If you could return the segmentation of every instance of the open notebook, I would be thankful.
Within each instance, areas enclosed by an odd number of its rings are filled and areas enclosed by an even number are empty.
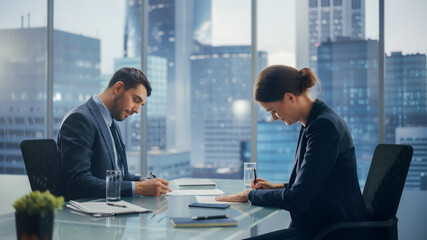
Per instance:
[[[115,206],[108,205],[107,202],[96,202],[92,201],[86,202],[78,202],[70,200],[66,206],[72,210],[79,212],[90,214],[96,217],[112,216],[114,215],[123,214],[140,213],[149,212],[149,210],[122,200],[123,201],[114,202]]]

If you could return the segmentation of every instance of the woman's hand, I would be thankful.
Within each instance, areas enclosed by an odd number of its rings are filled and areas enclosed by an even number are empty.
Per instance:
[[[251,180],[251,188],[254,189],[275,189],[284,188],[284,184],[278,184],[272,183],[268,181],[261,178],[257,178],[257,182],[258,183],[254,184],[254,180]]]
[[[229,195],[219,196],[215,197],[215,200],[218,201],[235,202],[248,202],[249,198],[248,197],[250,191],[252,191],[252,189],[248,189],[250,190],[247,190],[237,193],[233,195]]]

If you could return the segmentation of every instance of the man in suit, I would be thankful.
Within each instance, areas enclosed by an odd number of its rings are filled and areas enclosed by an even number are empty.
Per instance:
[[[122,121],[131,115],[139,112],[140,107],[146,103],[147,97],[151,95],[151,86],[143,72],[137,69],[124,67],[114,73],[106,89],[97,96],[93,96],[85,103],[73,109],[65,116],[60,128],[57,141],[61,157],[59,174],[63,176],[63,193],[67,199],[90,198],[104,198],[106,193],[106,170],[121,169],[123,179],[121,187],[121,196],[141,195],[150,196],[159,196],[171,190],[168,185],[168,181],[160,178],[148,179],[129,174],[124,144],[122,140],[120,130],[117,126],[116,121]]]

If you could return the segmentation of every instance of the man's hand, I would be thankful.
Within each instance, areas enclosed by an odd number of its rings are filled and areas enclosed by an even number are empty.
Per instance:
[[[169,183],[167,180],[159,178],[155,178],[151,179],[142,179],[138,182],[135,182],[135,193],[139,195],[146,196],[160,196],[167,193],[173,191],[168,187]]]
[[[272,183],[268,181],[261,178],[257,178],[257,182],[258,183],[254,184],[254,180],[251,180],[251,188],[254,189],[273,189],[284,188],[284,184],[278,184]]]
[[[215,200],[219,201],[234,202],[248,202],[249,199],[248,198],[249,192],[253,190],[252,189],[248,189],[250,190],[247,190],[237,193],[233,195],[229,195],[219,196],[215,197]]]

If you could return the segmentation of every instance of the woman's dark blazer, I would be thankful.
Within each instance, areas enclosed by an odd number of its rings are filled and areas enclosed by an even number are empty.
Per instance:
[[[306,127],[302,126],[299,135],[294,166],[289,182],[283,189],[254,190],[249,193],[249,201],[254,205],[268,206],[281,208],[289,211],[293,222],[292,226],[313,234],[326,225],[338,222],[345,222],[367,220],[367,215],[358,181],[356,162],[355,149],[349,129],[343,119],[322,101],[316,100],[312,108],[307,121]]]

